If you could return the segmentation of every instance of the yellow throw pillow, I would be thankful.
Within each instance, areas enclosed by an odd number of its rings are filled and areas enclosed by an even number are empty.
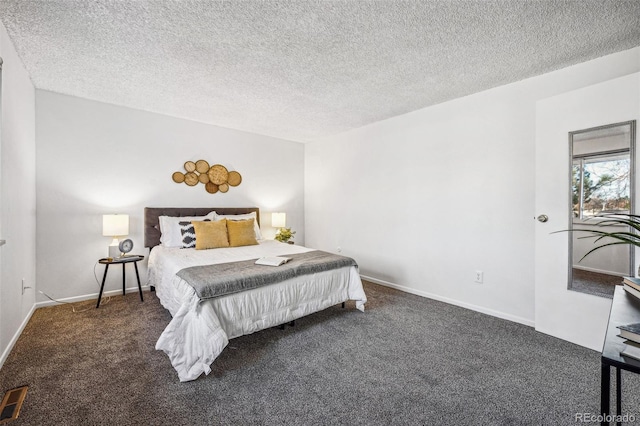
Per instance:
[[[229,245],[233,247],[253,245],[257,245],[258,243],[255,237],[254,223],[254,219],[250,219],[246,220],[231,221],[231,220],[227,221],[227,225],[229,240]]]
[[[229,242],[227,234],[227,219],[223,219],[218,221],[196,221],[192,222],[194,227],[196,238],[196,250],[211,249],[216,248],[229,247]]]

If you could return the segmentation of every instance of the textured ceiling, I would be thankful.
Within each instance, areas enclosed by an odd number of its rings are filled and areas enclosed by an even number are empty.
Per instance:
[[[0,17],[37,88],[301,142],[327,136],[455,98],[550,71],[640,45],[640,1],[358,1],[244,1],[0,0]]]

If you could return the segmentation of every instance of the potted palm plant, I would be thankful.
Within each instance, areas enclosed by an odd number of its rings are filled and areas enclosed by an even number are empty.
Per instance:
[[[594,244],[600,244],[587,252],[580,260],[582,260],[590,254],[604,247],[615,245],[626,244],[640,247],[640,215],[624,213],[610,213],[606,214],[600,214],[592,217],[599,220],[587,224],[601,229],[585,229],[575,228],[568,231],[571,232],[579,232],[589,234],[577,238],[594,238]],[[630,230],[620,231],[612,231],[606,228],[626,226]]]

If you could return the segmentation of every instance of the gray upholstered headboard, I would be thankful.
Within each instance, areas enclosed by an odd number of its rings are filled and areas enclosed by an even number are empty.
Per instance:
[[[145,247],[152,248],[160,244],[160,239],[161,233],[159,227],[159,216],[172,216],[176,217],[183,216],[203,216],[212,211],[216,211],[220,215],[229,214],[242,214],[256,212],[258,224],[260,224],[259,212],[259,208],[255,207],[226,208],[210,207],[199,207],[195,208],[181,207],[146,207],[144,210],[144,241]]]

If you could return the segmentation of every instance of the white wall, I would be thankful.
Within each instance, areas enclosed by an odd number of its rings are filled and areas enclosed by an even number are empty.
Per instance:
[[[307,245],[336,252],[339,246],[343,253],[355,257],[364,276],[411,292],[446,301],[530,325],[534,325],[534,233],[536,100],[638,71],[640,50],[637,48],[575,66],[410,113],[309,144],[305,148],[305,198]],[[484,271],[484,284],[473,283],[476,270]]]
[[[170,117],[38,90],[36,96],[38,230],[37,241],[38,258],[37,267],[38,289],[57,299],[82,298],[86,295],[97,295],[99,286],[94,277],[94,267],[98,259],[106,256],[110,238],[102,236],[102,215],[108,213],[125,213],[130,215],[130,237],[134,243],[133,253],[148,255],[148,250],[143,248],[143,210],[145,206],[260,207],[264,232],[271,239],[276,231],[270,227],[270,212],[286,211],[288,225],[296,230],[295,241],[304,244],[304,146],[298,143],[241,132]],[[226,193],[208,194],[201,184],[194,187],[174,183],[171,178],[174,171],[183,170],[184,161],[201,159],[222,164],[241,173],[243,182]],[[110,268],[106,291],[121,288],[121,268]],[[132,268],[127,273],[128,287],[135,287],[135,275]],[[95,270],[101,280],[103,268],[100,264]],[[146,279],[146,267],[142,267],[142,279]]]
[[[586,234],[577,232],[571,235],[573,247],[572,253],[573,261],[573,268],[588,271],[620,276],[628,276],[630,269],[630,245],[615,245],[607,247],[591,253],[584,259],[584,255],[594,248],[594,239],[590,238],[584,238]],[[629,228],[612,226],[609,232],[624,232]],[[581,224],[579,229],[591,229],[601,231],[602,229],[594,225],[592,226]],[[612,240],[604,239],[603,243]]]
[[[2,91],[0,147],[0,239],[5,239],[8,243],[0,248],[0,366],[1,366],[30,315],[34,306],[35,268],[36,259],[35,244],[36,173],[35,160],[35,92],[29,77],[16,53],[3,25],[0,23],[0,54],[4,62],[2,69]],[[23,277],[29,289],[22,295],[22,281]]]

